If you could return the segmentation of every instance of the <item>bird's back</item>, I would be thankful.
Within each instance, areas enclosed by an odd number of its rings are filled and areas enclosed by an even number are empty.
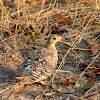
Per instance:
[[[26,82],[38,82],[49,77],[53,72],[57,64],[57,56],[59,56],[52,51],[45,47],[44,47],[42,48],[41,48],[31,51],[26,58],[21,67],[20,73],[19,77],[27,77],[26,80]]]

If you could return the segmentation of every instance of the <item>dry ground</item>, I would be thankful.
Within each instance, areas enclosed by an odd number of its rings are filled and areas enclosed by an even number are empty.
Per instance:
[[[11,83],[16,82],[16,76],[18,76],[18,67],[20,67],[24,60],[26,56],[30,51],[43,45],[45,45],[47,39],[50,34],[58,34],[65,38],[65,41],[56,45],[58,50],[59,56],[58,65],[56,69],[54,74],[46,80],[47,86],[43,86],[42,84],[37,84],[27,85],[23,88],[10,96],[9,100],[46,100],[91,100],[99,100],[100,96],[100,52],[99,53],[100,47],[100,0],[89,0],[89,3],[85,0],[74,0],[67,2],[57,0],[52,0],[50,3],[50,0],[43,5],[36,5],[31,2],[32,0],[25,2],[21,2],[17,4],[10,0],[1,0],[0,9],[0,66],[0,90],[8,87]],[[11,91],[8,90],[0,94],[0,100],[2,100],[10,95]],[[59,27],[59,20],[63,20],[65,20],[61,24]],[[98,68],[99,71],[94,71],[94,68]],[[62,19],[65,17],[69,20]],[[93,73],[88,73],[91,71]],[[85,66],[85,68],[81,68]],[[55,27],[56,24],[56,29]]]

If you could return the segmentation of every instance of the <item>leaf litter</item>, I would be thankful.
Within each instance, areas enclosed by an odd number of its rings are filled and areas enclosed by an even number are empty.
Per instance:
[[[0,15],[1,20],[0,31],[0,67],[3,66],[6,73],[5,68],[9,68],[9,70],[14,71],[15,75],[19,75],[17,69],[22,63],[28,53],[32,50],[41,46],[45,44],[47,37],[51,34],[57,34],[61,35],[66,38],[64,43],[57,43],[57,47],[59,55],[58,65],[55,72],[52,76],[44,81],[49,85],[45,86],[41,84],[35,84],[27,85],[23,88],[11,95],[12,99],[10,100],[15,100],[18,96],[23,98],[27,98],[28,100],[33,99],[39,99],[43,100],[50,99],[55,100],[74,99],[74,100],[78,99],[82,99],[95,98],[92,96],[97,96],[96,99],[99,100],[100,95],[100,91],[98,89],[100,86],[100,70],[99,72],[100,66],[100,42],[99,38],[100,28],[100,14],[99,9],[100,2],[97,0],[96,1],[92,0],[86,1],[87,0],[80,1],[82,0],[62,0],[64,1],[56,0],[44,0],[40,2],[40,0],[17,0],[11,1],[13,0],[8,0],[5,2],[1,0],[0,5],[1,5],[0,10],[1,14]],[[9,82],[17,82],[16,79],[13,81],[10,74],[5,76],[4,74],[0,76],[3,81],[0,81],[5,87],[0,86],[1,92],[3,88],[7,89],[7,87],[3,84],[8,82],[8,84],[11,85]],[[7,97],[7,93],[12,92],[8,89],[1,97],[2,99]],[[38,90],[34,89],[38,87]],[[38,91],[39,93],[35,92]]]

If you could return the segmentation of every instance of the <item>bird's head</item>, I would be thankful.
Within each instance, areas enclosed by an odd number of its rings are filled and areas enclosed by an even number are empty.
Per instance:
[[[55,34],[56,35],[51,35],[48,39],[47,45],[55,45],[55,43],[59,41],[64,40],[64,38],[62,38],[62,37]]]

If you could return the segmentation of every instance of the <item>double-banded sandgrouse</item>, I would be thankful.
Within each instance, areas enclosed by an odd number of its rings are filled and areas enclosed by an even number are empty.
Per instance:
[[[10,89],[14,90],[18,90],[22,88],[22,86],[23,88],[25,84],[30,84],[38,82],[40,82],[41,84],[42,80],[43,80],[49,77],[54,71],[56,66],[57,66],[58,56],[57,50],[55,46],[56,42],[57,42],[63,39],[61,36],[55,35],[51,35],[48,40],[47,43],[47,45],[38,49],[36,49],[30,52],[23,63],[21,67],[20,66],[21,70],[19,75],[20,76],[16,78],[19,79],[20,79],[22,80],[11,87],[14,87]]]

